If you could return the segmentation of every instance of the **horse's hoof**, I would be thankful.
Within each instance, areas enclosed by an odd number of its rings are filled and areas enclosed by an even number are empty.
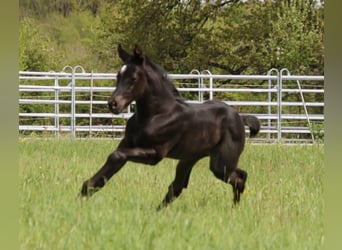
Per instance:
[[[91,185],[89,181],[85,181],[82,186],[81,191],[80,190],[79,196],[85,198],[92,196],[98,189],[97,189]]]
[[[163,202],[157,206],[156,210],[157,212],[160,211],[168,206],[168,204]]]
[[[83,201],[87,199],[89,197],[84,195],[81,193],[82,192],[78,193],[77,197],[75,198],[78,200]]]

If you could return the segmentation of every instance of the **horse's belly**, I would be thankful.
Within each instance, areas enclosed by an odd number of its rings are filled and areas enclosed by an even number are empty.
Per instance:
[[[190,133],[189,135],[182,136],[180,140],[170,151],[168,155],[169,157],[178,159],[186,157],[196,157],[209,155],[210,152],[215,145],[219,142],[220,138],[218,134],[212,132],[210,133],[204,131],[198,134],[194,134]]]

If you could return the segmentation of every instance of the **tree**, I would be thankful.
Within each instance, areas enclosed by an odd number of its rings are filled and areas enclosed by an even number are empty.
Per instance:
[[[213,72],[231,74],[263,74],[273,67],[286,67],[297,73],[307,73],[314,72],[318,74],[323,74],[323,41],[322,37],[323,23],[322,6],[317,5],[316,1],[300,0],[276,1],[267,0],[263,1],[252,0],[246,1],[188,1],[168,0],[163,1],[121,0],[109,2],[99,15],[100,22],[97,28],[97,38],[94,48],[101,61],[112,68],[118,67],[119,62],[112,57],[119,42],[131,46],[135,43],[139,43],[152,58],[166,68],[170,72],[189,72],[192,68],[203,69],[209,69]]]
[[[239,1],[234,0],[222,2],[220,4],[206,3],[200,0],[194,1],[187,1],[169,0],[163,1],[123,0],[113,2],[106,7],[100,15],[101,23],[98,29],[99,40],[106,50],[100,51],[98,46],[95,47],[100,57],[105,60],[108,56],[112,57],[114,51],[118,43],[129,44],[139,43],[152,58],[161,64],[169,71],[185,72],[183,70],[191,70],[188,63],[192,53],[191,48],[197,37],[200,35],[209,19],[214,18],[220,8]]]
[[[63,64],[77,63],[88,66],[95,70],[108,71],[116,70],[121,63],[115,55],[117,44],[121,43],[125,46],[132,46],[136,43],[140,44],[146,53],[169,72],[186,73],[195,68],[200,70],[208,69],[214,73],[235,74],[265,74],[271,67],[289,68],[291,72],[299,74],[323,74],[323,16],[324,4],[314,0],[263,0],[250,0],[246,1],[238,0],[183,0],[158,0],[154,1],[136,0],[93,0],[89,1],[73,0],[61,0],[48,2],[41,0],[20,0],[21,17],[32,16],[37,25],[31,32],[39,32],[43,39],[35,41],[48,48],[50,54],[63,53]],[[40,57],[41,52],[38,48],[31,57]],[[29,47],[23,50],[29,51],[30,44],[26,43]]]
[[[214,46],[207,46],[207,57],[201,61],[207,62],[207,66],[222,73],[235,74],[247,73],[256,74],[264,74],[271,68],[289,68],[293,73],[302,74],[314,73],[323,75],[323,24],[322,9],[312,2],[305,0],[291,0],[287,1],[250,1],[238,4],[233,7],[223,9],[220,14],[216,19],[210,33],[208,32],[205,38],[209,40]]]
[[[40,18],[44,18],[50,14],[56,12],[61,14],[65,17],[67,17],[71,11],[73,11],[78,5],[76,1],[78,0],[56,0],[52,1],[40,0],[19,0],[19,4],[20,10],[22,16],[28,15],[29,16],[35,16]]]
[[[276,22],[272,24],[272,29],[268,39],[271,55],[270,60],[274,67],[281,68],[285,67],[295,74],[305,74],[310,73],[323,74],[323,61],[324,57],[323,48],[323,19],[321,9],[317,8],[317,4],[315,1],[299,0],[289,0],[287,1],[277,1],[274,5],[276,6],[275,10]]]
[[[29,18],[25,18],[21,23],[19,35],[19,69],[29,71],[46,71],[54,69],[58,63],[58,52],[54,51],[53,42],[49,38],[49,37],[39,32],[37,24],[33,19]]]

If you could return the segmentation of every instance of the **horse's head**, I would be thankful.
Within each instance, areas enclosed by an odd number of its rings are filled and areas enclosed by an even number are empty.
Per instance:
[[[122,112],[132,101],[137,100],[143,95],[147,82],[147,78],[143,66],[145,56],[144,56],[140,47],[136,45],[133,51],[132,55],[128,54],[119,44],[118,49],[118,55],[123,60],[123,64],[120,70],[117,75],[117,85],[115,90],[112,94],[108,101],[108,105],[111,112],[118,114]]]

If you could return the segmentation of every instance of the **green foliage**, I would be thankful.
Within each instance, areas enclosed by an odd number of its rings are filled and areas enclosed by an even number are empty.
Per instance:
[[[117,145],[116,141],[104,140],[20,140],[19,145],[18,189],[19,193],[19,243],[21,249],[119,249],[256,249],[322,249],[324,241],[323,214],[323,192],[324,154],[322,146],[251,145],[247,144],[240,161],[241,167],[249,172],[247,185],[239,206],[233,208],[231,187],[215,178],[209,170],[207,158],[201,160],[193,170],[188,188],[165,210],[156,213],[155,208],[162,199],[174,176],[176,160],[165,160],[154,167],[139,164],[129,163],[107,183],[105,187],[88,200],[78,200],[77,196],[83,181],[98,170],[107,156]]]
[[[323,143],[324,141],[324,124],[322,123],[318,123],[318,122],[316,123],[311,123],[311,127],[310,128],[314,136],[316,142]]]
[[[323,70],[323,24],[322,9],[305,0],[293,0],[289,1],[248,1],[243,4],[238,4],[234,7],[222,9],[212,26],[209,38],[215,46],[208,47],[207,53],[208,57],[208,65],[219,69],[221,73],[236,74],[246,73],[251,74],[264,74],[271,68],[288,68],[293,74],[322,74]]]
[[[299,74],[316,73],[320,74],[323,70],[323,23],[318,10],[313,7],[311,1],[295,0],[291,0],[289,1],[277,1],[275,5],[276,7],[276,21],[272,26],[272,32],[268,40],[271,49],[272,59],[275,68],[287,68],[294,74]]]
[[[38,22],[31,18],[25,18],[21,23],[20,27],[19,38],[19,69],[29,71],[48,71],[54,69],[58,64],[60,52],[55,51],[54,44],[53,40],[48,36],[40,31],[38,27]]]
[[[91,52],[90,46],[93,42],[94,31],[93,30],[94,23],[96,23],[96,19],[92,17],[90,12],[81,12],[72,12],[66,17],[56,14],[51,15],[42,22],[41,30],[50,37],[54,41],[56,42],[55,49],[62,52],[60,56],[60,62],[56,71],[61,70],[66,65],[82,65],[88,72],[95,68],[94,64],[96,61]]]
[[[21,13],[22,16],[29,15],[37,16],[41,18],[47,17],[50,14],[54,12],[63,15],[64,17],[68,16],[71,11],[75,10],[78,1],[76,0],[56,0],[52,1],[40,0],[19,0],[19,2]]]
[[[113,71],[119,67],[121,61],[114,55],[119,42],[129,48],[138,42],[150,57],[171,72],[186,73],[195,68],[200,70],[207,69],[215,73],[236,74],[263,74],[273,67],[290,69],[294,74],[323,74],[323,15],[324,5],[317,5],[317,1],[300,0],[274,1],[269,0],[263,1],[252,0],[246,1],[233,0],[227,1],[179,1],[175,0],[155,1],[133,0],[96,0],[88,1],[62,0],[49,2],[38,0],[21,0],[20,11],[22,17],[30,17],[36,20],[38,29],[52,41],[56,42],[58,46],[52,45],[55,50],[49,53],[54,55],[58,51],[63,54],[62,62],[66,65],[74,63],[85,65],[91,69],[105,71]],[[37,51],[36,62],[40,57]]]

